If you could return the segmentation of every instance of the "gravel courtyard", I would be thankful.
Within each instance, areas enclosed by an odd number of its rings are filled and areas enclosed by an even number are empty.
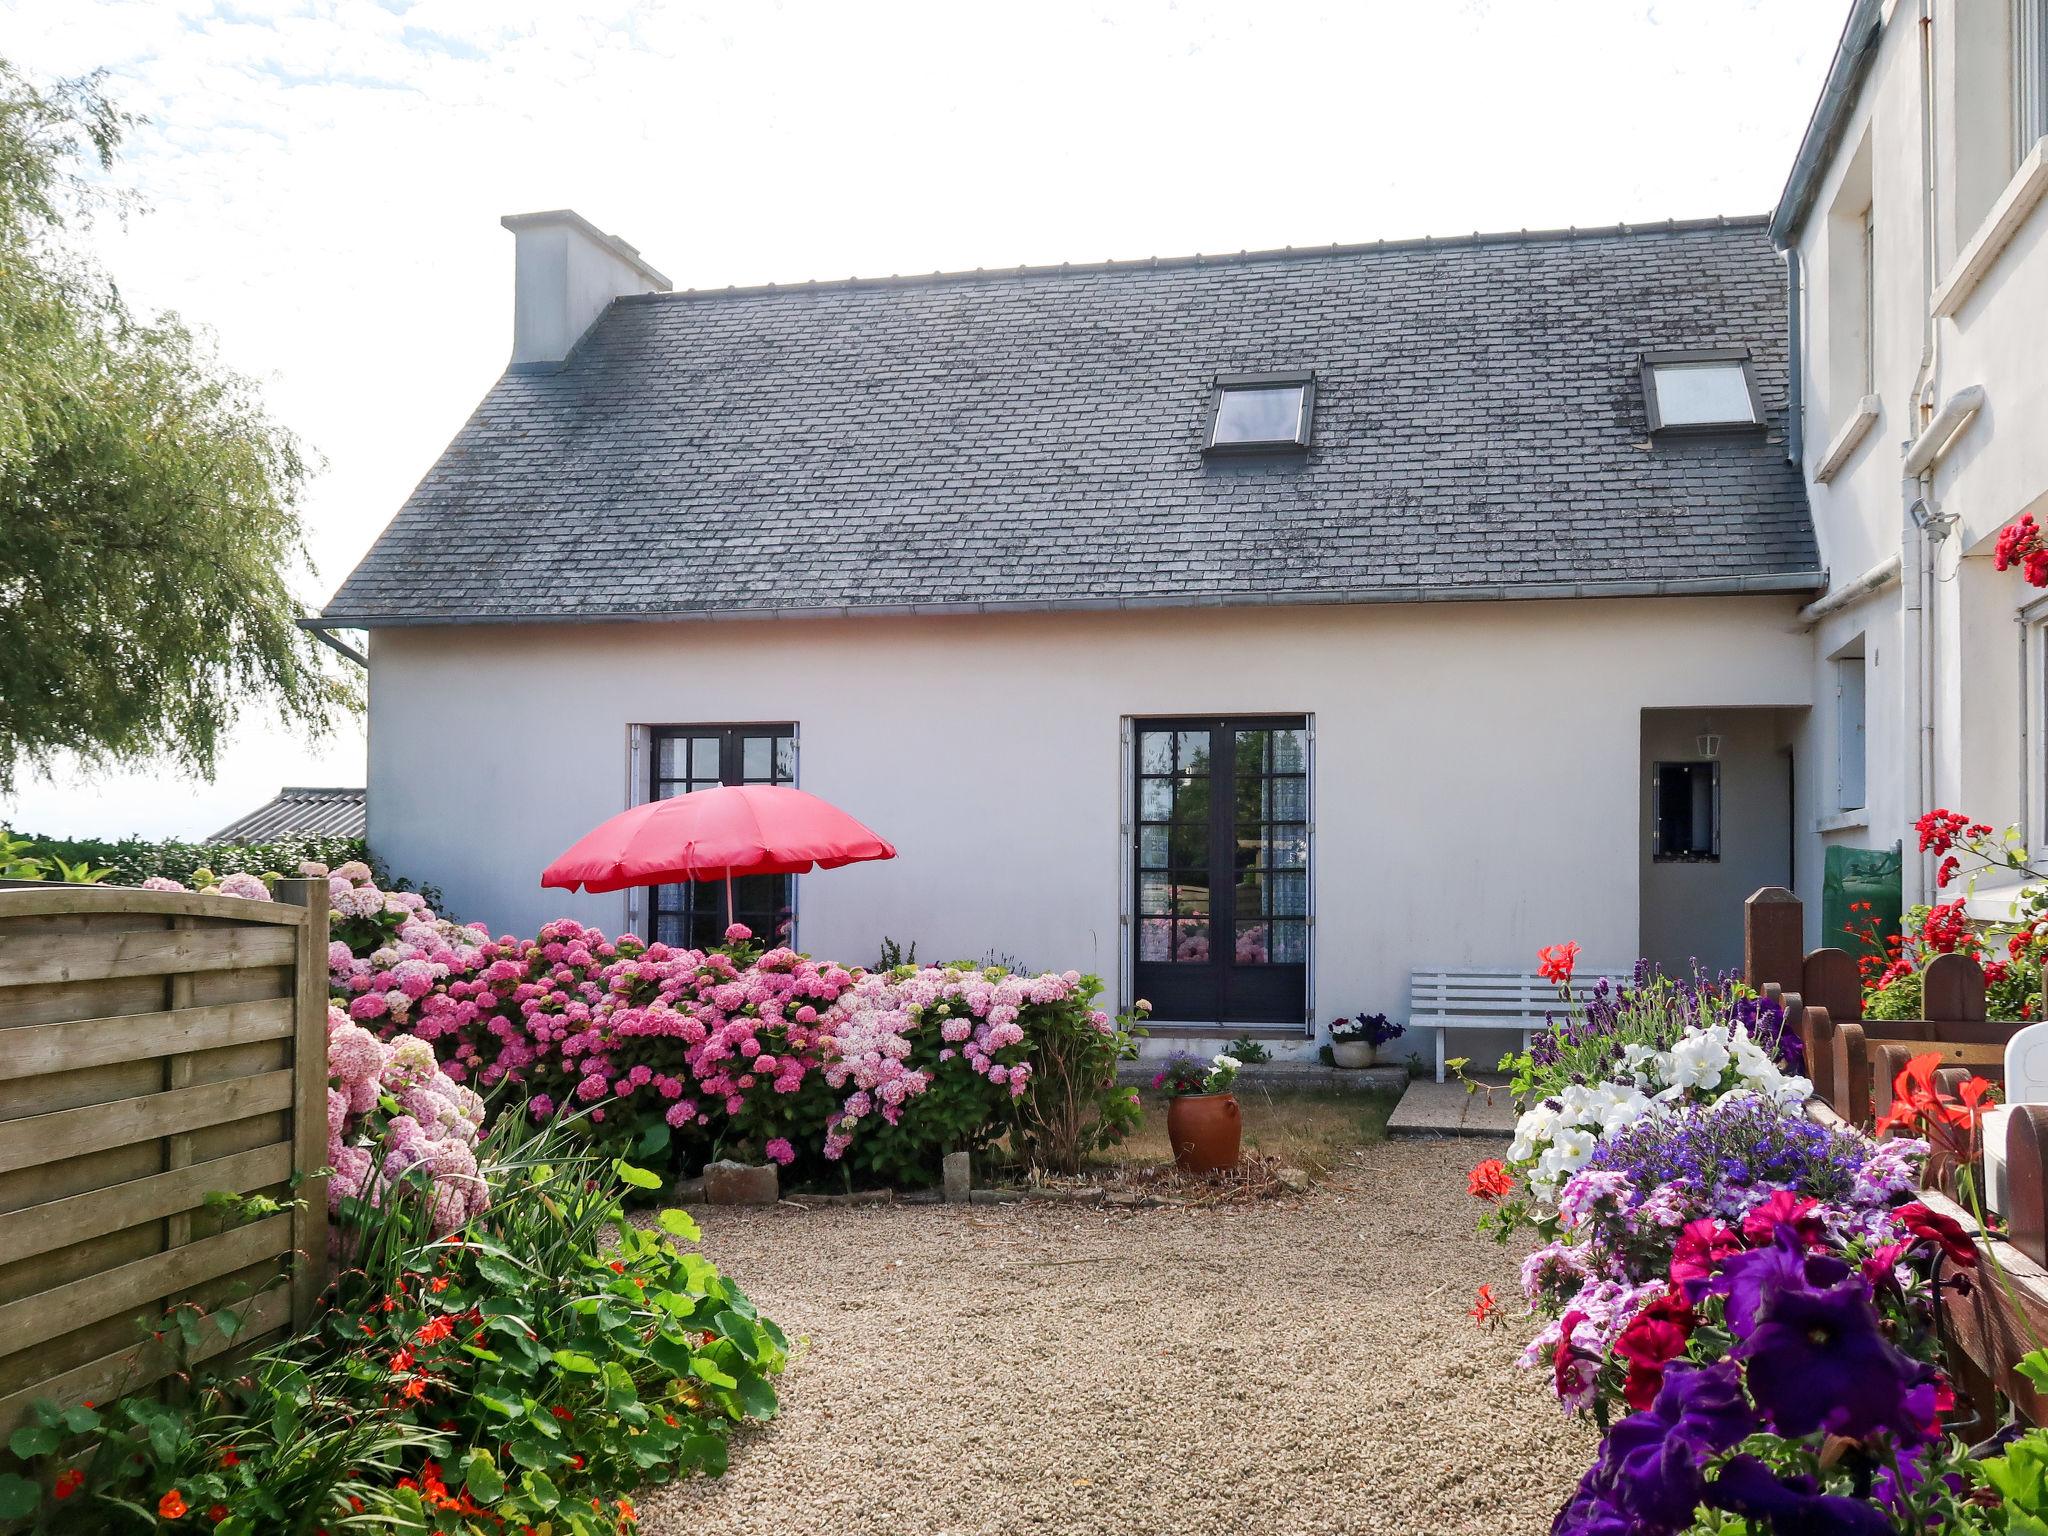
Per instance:
[[[1363,1532],[1487,1536],[1542,1531],[1596,1446],[1512,1361],[1519,1333],[1480,1332],[1464,1314],[1482,1280],[1512,1296],[1511,1256],[1473,1235],[1464,1172],[1499,1146],[1480,1140],[1399,1140],[1356,1148],[1316,1194],[1247,1206],[1105,1212],[1048,1204],[700,1212],[707,1253],[789,1331],[796,1349],[779,1424],[737,1441],[728,1476],[655,1492],[640,1501],[646,1531],[664,1536],[713,1530],[737,1536],[980,1536],[1037,1531],[1109,1536],[1325,1536]]]

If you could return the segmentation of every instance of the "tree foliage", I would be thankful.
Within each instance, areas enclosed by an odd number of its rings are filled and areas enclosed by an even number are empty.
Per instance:
[[[317,736],[356,698],[354,681],[331,668],[320,645],[300,629],[290,578],[309,571],[297,505],[308,467],[296,439],[267,415],[254,384],[220,365],[207,342],[174,315],[137,316],[71,237],[113,198],[103,183],[130,120],[105,97],[98,75],[41,88],[0,59],[0,790],[21,770],[69,753],[91,765],[164,758],[209,777],[224,736],[243,708],[262,707]]]

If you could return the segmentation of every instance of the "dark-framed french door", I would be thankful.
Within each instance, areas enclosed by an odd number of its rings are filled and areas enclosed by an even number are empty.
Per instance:
[[[721,785],[794,784],[796,775],[797,734],[794,723],[661,726],[650,730],[651,760],[649,799],[663,799]],[[725,883],[722,879],[651,887],[648,891],[649,937],[653,941],[699,949],[720,942],[727,924]],[[734,917],[763,940],[775,942],[791,939],[795,909],[795,877],[786,875],[738,876],[733,881]]]
[[[1303,1025],[1307,1015],[1309,940],[1309,727],[1305,716],[1224,716],[1133,720],[1134,994],[1152,1003],[1152,1017],[1162,1022]]]

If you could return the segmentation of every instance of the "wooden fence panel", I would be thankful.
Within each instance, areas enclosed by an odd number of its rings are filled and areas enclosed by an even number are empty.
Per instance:
[[[313,1176],[325,1163],[327,889],[325,880],[280,881],[276,902],[99,887],[12,886],[0,890],[0,1439],[40,1396],[66,1404],[138,1390],[190,1362],[308,1323],[326,1274],[325,1186]],[[181,1300],[241,1314],[235,1336],[204,1324],[204,1342],[180,1361],[143,1326]],[[296,1172],[303,1209],[230,1226],[203,1202],[214,1191],[285,1196]]]

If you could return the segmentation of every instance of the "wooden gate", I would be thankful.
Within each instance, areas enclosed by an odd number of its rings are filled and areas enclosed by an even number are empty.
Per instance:
[[[0,1438],[12,1431],[33,1399],[107,1401],[202,1359],[308,1322],[324,1281],[326,1108],[327,884],[321,879],[280,881],[275,902],[119,888],[14,884],[0,891]],[[205,1201],[213,1191],[303,1201],[296,1209],[241,1222]],[[196,1307],[196,1344],[160,1321],[179,1302]]]

